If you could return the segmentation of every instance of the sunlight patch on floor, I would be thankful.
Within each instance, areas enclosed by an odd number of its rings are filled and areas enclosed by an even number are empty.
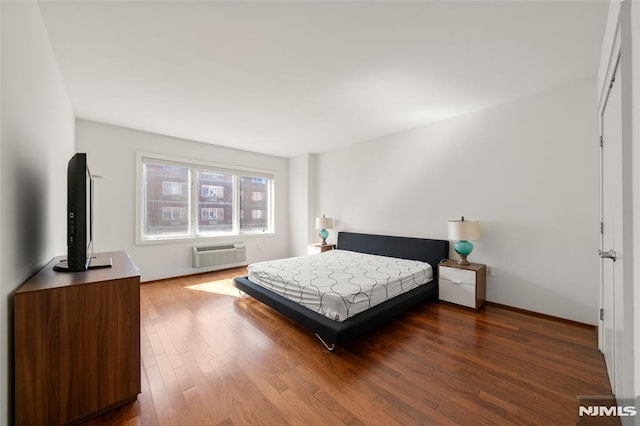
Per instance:
[[[220,280],[202,283],[186,286],[187,289],[206,292],[229,296],[236,297],[240,297],[239,291],[234,287],[232,283],[232,279],[224,279]]]

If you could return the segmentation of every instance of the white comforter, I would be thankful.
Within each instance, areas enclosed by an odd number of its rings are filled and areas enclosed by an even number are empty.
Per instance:
[[[249,280],[333,320],[342,321],[396,296],[411,290],[432,280],[433,276],[431,265],[424,262],[372,255],[342,250],[332,250],[319,254],[255,263],[248,266]]]

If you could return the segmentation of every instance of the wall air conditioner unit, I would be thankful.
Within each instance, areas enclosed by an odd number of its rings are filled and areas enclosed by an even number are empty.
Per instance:
[[[229,244],[201,247],[192,247],[192,268],[211,267],[217,267],[220,269],[235,267],[246,264],[246,247],[244,243]]]

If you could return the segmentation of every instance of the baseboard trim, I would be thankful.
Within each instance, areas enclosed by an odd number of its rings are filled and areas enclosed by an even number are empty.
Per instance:
[[[573,320],[563,318],[551,315],[525,309],[502,304],[494,302],[486,301],[485,305],[497,307],[504,309],[529,315],[547,319],[552,321],[565,323],[579,326],[596,330],[596,326],[588,324]]]
[[[189,273],[181,275],[155,279],[145,281],[141,281],[141,285],[150,284],[182,278],[196,277],[200,275],[212,274],[218,272],[222,273],[225,272],[229,272],[234,270],[238,270],[238,275],[247,275],[247,265],[239,266],[228,268],[210,270],[202,271],[198,271],[193,273]]]

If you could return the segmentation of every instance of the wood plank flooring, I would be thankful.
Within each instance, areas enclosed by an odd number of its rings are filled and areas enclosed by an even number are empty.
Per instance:
[[[522,313],[494,306],[486,306],[478,313],[435,302],[427,302],[385,324],[365,337],[332,353],[327,352],[313,335],[249,296],[240,297],[232,284],[232,277],[243,274],[244,268],[230,270],[145,284],[141,285],[141,304],[142,392],[136,402],[91,421],[90,425],[274,425],[297,424],[320,425],[517,424],[576,424],[576,395],[611,395],[603,359],[598,349],[595,328]]]

